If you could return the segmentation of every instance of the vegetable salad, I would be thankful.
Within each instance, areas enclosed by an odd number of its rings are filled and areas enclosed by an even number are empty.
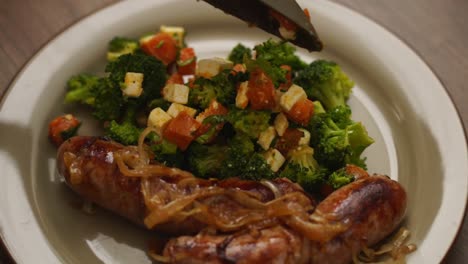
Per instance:
[[[326,193],[350,183],[354,178],[343,169],[348,163],[367,168],[362,152],[374,142],[362,124],[353,120],[351,110],[347,103],[354,84],[335,62],[324,60],[317,60],[308,64],[296,55],[294,46],[282,41],[268,40],[251,48],[239,43],[223,58],[197,58],[195,50],[186,43],[184,28],[162,26],[158,32],[144,36],[138,40],[118,36],[109,42],[107,56],[106,77],[100,77],[89,74],[79,74],[68,79],[65,103],[83,105],[89,108],[94,118],[102,122],[106,136],[125,145],[137,145],[142,131],[149,127],[153,131],[144,140],[153,162],[188,170],[198,177],[207,178],[223,178],[236,177],[257,180],[285,177],[299,184],[307,191]],[[50,138],[58,145],[76,132],[79,124],[71,115],[55,119],[50,125]],[[68,125],[60,124],[63,119]]]

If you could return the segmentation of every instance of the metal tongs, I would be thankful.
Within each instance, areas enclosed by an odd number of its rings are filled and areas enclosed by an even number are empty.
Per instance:
[[[269,33],[286,40],[298,46],[306,49],[310,51],[319,51],[324,47],[309,19],[295,0],[203,0],[211,5],[252,25],[260,28]],[[271,14],[275,12],[291,23],[296,24],[295,36],[289,39],[284,33],[280,32],[281,25],[277,18]]]

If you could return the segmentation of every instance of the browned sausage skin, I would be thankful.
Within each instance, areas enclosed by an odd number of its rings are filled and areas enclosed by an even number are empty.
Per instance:
[[[399,224],[403,218],[406,210],[406,194],[401,185],[385,176],[373,176],[361,175],[356,181],[332,193],[318,205],[310,216],[311,228],[321,235],[315,239],[294,230],[295,221],[276,222],[272,225],[244,232],[209,234],[202,232],[195,236],[185,236],[172,239],[164,248],[164,255],[174,262],[185,263],[221,263],[232,262],[243,263],[280,261],[277,263],[346,263],[351,261],[352,256],[361,250],[363,246],[371,246],[392,232]],[[58,152],[58,169],[70,187],[82,197],[131,220],[143,226],[143,220],[148,213],[142,193],[142,179],[124,176],[114,161],[114,153],[124,148],[121,144],[94,137],[75,137],[63,143]],[[234,179],[216,181],[196,179],[196,185],[201,188],[212,186],[242,190],[252,192],[263,202],[273,200],[275,195],[272,190],[257,182]],[[178,235],[197,234],[207,225],[193,219],[185,219],[184,222],[162,224],[157,226],[159,230]],[[163,198],[168,189],[182,196],[187,195],[187,189],[180,190],[177,184],[180,179],[176,177],[153,177],[148,180],[159,197]],[[299,186],[283,179],[278,179],[272,182],[282,194],[303,191]],[[228,199],[221,199],[219,204],[210,209],[215,211],[230,206],[238,207]],[[310,204],[315,204],[312,198]],[[171,201],[165,198],[167,203]]]
[[[406,207],[406,194],[401,185],[385,176],[373,176],[362,178],[334,192],[319,204],[310,218],[322,223],[324,231],[326,226],[336,222],[347,223],[346,228],[326,242],[310,241],[291,230],[286,231],[284,227],[276,227],[272,229],[262,230],[260,235],[247,235],[231,238],[226,236],[198,235],[194,237],[178,237],[167,244],[164,254],[174,262],[184,263],[187,259],[200,259],[200,252],[206,252],[201,256],[208,257],[213,263],[234,262],[241,262],[246,258],[251,258],[257,261],[267,262],[278,256],[276,243],[278,239],[291,244],[291,248],[285,251],[285,261],[280,263],[299,263],[303,260],[294,258],[298,254],[307,255],[307,263],[349,263],[352,259],[353,254],[357,254],[364,246],[370,246],[389,235],[400,223],[405,213]],[[259,243],[260,247],[252,247],[249,252],[241,254],[229,254],[237,249],[245,240],[249,244]],[[272,232],[276,232],[276,239],[267,240],[271,237]],[[220,247],[221,244],[226,243],[226,238],[230,239],[226,247]],[[260,255],[264,259],[256,259]],[[307,250],[303,250],[305,246]]]
[[[58,150],[57,165],[59,172],[64,178],[69,187],[85,199],[116,213],[144,227],[144,218],[148,215],[149,211],[145,203],[142,191],[142,179],[137,177],[130,177],[123,175],[115,161],[116,153],[123,149],[128,150],[129,148],[117,143],[100,138],[78,136],[65,141]],[[190,188],[197,189],[209,188],[215,186],[220,189],[241,190],[251,193],[262,202],[267,202],[275,199],[275,194],[272,189],[258,182],[242,180],[235,178],[220,181],[199,179],[194,178]],[[157,196],[158,200],[162,201],[161,206],[167,205],[172,201],[192,194],[190,189],[179,184],[184,178],[175,176],[167,177],[151,177],[144,180],[145,186],[149,186],[153,196]],[[154,228],[170,234],[195,234],[208,224],[201,219],[188,218],[180,222],[161,223]],[[242,214],[242,207],[225,197],[214,197],[215,203],[211,203],[209,211],[227,218]],[[270,182],[282,195],[289,193],[298,192],[304,193],[300,186],[285,179],[276,179]],[[227,207],[231,207],[232,214],[222,212]],[[314,204],[313,200],[309,200],[310,208]],[[134,155],[138,155],[138,151],[130,149],[129,151],[135,151]]]
[[[346,230],[326,243],[313,243],[311,249],[311,263],[347,263],[351,261],[353,254],[357,254],[361,250],[363,246],[369,246],[373,245],[387,236],[401,223],[406,211],[406,193],[402,186],[397,182],[392,180],[386,176],[373,175],[369,177],[358,180],[334,192],[318,205],[313,215],[325,219],[327,223],[338,222],[348,222],[349,224]]]
[[[64,178],[69,187],[85,199],[97,204],[120,215],[129,219],[137,224],[142,225],[142,221],[145,214],[145,209],[140,188],[140,179],[127,177],[120,172],[113,158],[113,153],[123,147],[122,145],[95,137],[80,137],[71,138],[63,143],[58,150],[57,163],[58,171]]]

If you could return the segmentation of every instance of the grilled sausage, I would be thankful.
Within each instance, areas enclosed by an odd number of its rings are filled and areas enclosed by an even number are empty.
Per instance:
[[[275,263],[300,263],[304,261],[308,263],[350,263],[353,255],[358,253],[364,246],[370,246],[388,236],[400,223],[406,211],[406,194],[401,185],[385,176],[375,176],[364,177],[334,192],[319,204],[311,217],[320,223],[316,228],[320,230],[327,230],[329,225],[344,223],[344,228],[339,232],[326,241],[309,241],[288,227],[276,227],[260,231],[260,235],[245,234],[238,237],[205,235],[201,234],[193,237],[181,237],[174,239],[167,244],[164,254],[174,262],[184,263],[188,260],[202,262],[202,258],[207,258],[209,263],[248,263],[244,260],[261,263],[268,263],[278,260],[282,260]]]
[[[57,162],[58,171],[64,178],[69,187],[83,198],[120,215],[139,225],[144,226],[144,220],[150,211],[145,204],[144,197],[142,193],[142,179],[137,177],[130,177],[123,175],[115,161],[116,152],[124,150],[129,151],[136,159],[139,154],[136,149],[129,148],[115,142],[95,137],[76,136],[68,140],[61,145],[58,151]],[[213,186],[225,189],[242,190],[250,193],[263,202],[272,201],[276,195],[272,189],[258,182],[232,178],[220,181],[214,180],[194,179],[193,184],[195,189],[206,188]],[[190,190],[177,184],[185,178],[176,176],[167,177],[149,177],[146,182],[158,201],[162,201],[161,207],[178,198],[182,198],[190,194]],[[181,222],[169,222],[159,224],[156,229],[169,234],[195,234],[207,225],[201,219],[186,218]],[[210,210],[225,218],[234,217],[242,214],[240,206],[229,199],[219,197],[210,206]],[[271,182],[281,195],[293,192],[304,192],[300,186],[285,179],[277,179]],[[233,210],[231,214],[221,212],[227,207]],[[311,198],[310,203],[312,208],[313,201]]]

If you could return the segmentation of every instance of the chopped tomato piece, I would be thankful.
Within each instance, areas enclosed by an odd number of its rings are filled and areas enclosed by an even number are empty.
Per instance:
[[[50,140],[55,146],[59,146],[66,140],[71,137],[75,135],[80,125],[80,121],[70,114],[65,114],[67,115],[60,116],[54,119],[49,123],[49,127],[48,136]]]
[[[292,84],[292,70],[291,66],[287,65],[281,65],[280,68],[286,70],[286,76],[285,74],[286,80],[286,82],[281,84],[280,83],[279,89],[283,90],[284,91],[288,90],[289,88]]]
[[[299,145],[299,140],[304,136],[304,132],[301,131],[297,129],[289,128],[284,132],[284,133],[276,142],[275,147],[282,155],[286,157],[288,155],[289,151],[294,149],[298,147]]]
[[[279,13],[273,10],[270,10],[270,16],[277,20],[280,26],[290,31],[296,31],[297,29],[297,25],[292,21],[288,19]]]
[[[248,84],[249,88],[247,92],[247,96],[249,100],[251,108],[255,110],[267,110],[274,109],[276,105],[275,94],[275,90],[274,85],[272,81],[260,68],[251,72]]]
[[[182,110],[176,117],[172,119],[166,127],[163,132],[163,137],[172,143],[176,144],[181,150],[186,150],[187,148],[194,139],[194,132],[200,127],[200,123],[193,118],[186,112]]]
[[[177,61],[177,64],[178,72],[183,75],[191,75],[195,74],[196,64],[196,56],[193,48],[187,47],[180,50],[179,57]]]
[[[178,73],[173,73],[168,79],[166,82],[166,86],[168,84],[184,84],[183,77]]]
[[[304,126],[306,126],[309,122],[314,112],[314,105],[312,101],[307,99],[302,99],[295,103],[291,109],[287,114],[288,117],[293,121]]]
[[[205,111],[199,114],[196,119],[198,122],[202,123],[200,127],[199,128],[196,132],[196,137],[203,135],[209,131],[212,125],[210,124],[202,124],[203,120],[208,117],[214,115],[225,115],[228,113],[228,109],[215,100],[212,100],[209,105],[205,110]],[[216,130],[219,131],[222,129],[224,124],[221,124],[217,125]],[[213,138],[215,137],[217,133],[213,133]]]
[[[172,36],[166,33],[157,33],[150,39],[141,43],[141,47],[144,52],[149,55],[153,56],[157,58],[167,65],[175,61],[176,60],[178,48],[176,43]]]
[[[308,9],[309,8],[304,8],[303,11],[306,16],[308,18],[309,22],[311,18],[310,13]]]

